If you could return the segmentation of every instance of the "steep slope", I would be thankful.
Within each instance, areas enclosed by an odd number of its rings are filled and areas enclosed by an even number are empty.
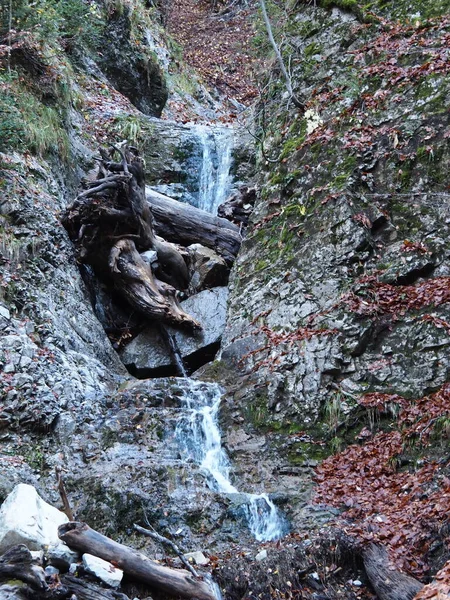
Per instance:
[[[284,59],[290,66],[294,91],[305,103],[304,113],[291,103],[275,63],[259,106],[257,134],[263,139],[261,193],[234,272],[227,330],[217,373],[241,377],[237,386],[230,386],[228,436],[235,460],[249,464],[245,440],[257,440],[266,457],[249,478],[257,488],[263,478],[272,482],[272,489],[290,494],[294,527],[305,527],[304,489],[311,485],[310,467],[331,453],[342,451],[317,468],[315,501],[345,511],[338,525],[357,537],[386,544],[396,564],[419,577],[448,560],[449,467],[448,463],[449,381],[449,199],[447,175],[449,166],[449,5],[421,2],[412,12],[409,3],[322,3],[316,8],[296,2],[281,16]]]

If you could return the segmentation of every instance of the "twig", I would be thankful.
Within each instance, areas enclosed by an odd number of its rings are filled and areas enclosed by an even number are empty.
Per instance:
[[[297,98],[293,90],[291,78],[286,69],[282,55],[274,38],[270,21],[267,12],[265,0],[259,0],[264,22],[269,39],[276,55],[279,66],[285,80],[287,90],[291,100],[297,108],[304,110],[304,103]]]
[[[64,484],[62,477],[62,468],[56,465],[55,470],[57,481],[57,488],[61,497],[63,504],[64,512],[70,521],[74,521],[74,517],[73,512],[68,499]]]
[[[172,541],[153,530],[146,529],[134,523],[134,529],[140,533],[149,537],[163,544],[170,546],[178,556],[182,562],[191,573],[194,577],[199,578],[198,574],[189,562],[184,556],[182,552],[176,544]]]

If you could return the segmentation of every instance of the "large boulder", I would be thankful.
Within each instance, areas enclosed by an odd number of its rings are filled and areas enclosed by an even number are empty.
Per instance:
[[[5,500],[0,509],[0,554],[12,546],[19,544],[24,544],[31,550],[39,550],[44,546],[62,544],[58,537],[58,526],[69,521],[67,516],[63,513],[45,502],[38,494],[33,486],[25,484],[18,484]]]
[[[212,288],[218,286],[225,286],[228,282],[229,269],[224,259],[211,249],[199,244],[193,244],[187,248],[190,254],[192,275],[189,287],[198,292],[206,288]]]
[[[165,328],[173,338],[185,363],[189,369],[193,370],[212,359],[219,348],[220,342],[225,325],[228,287],[217,287],[212,289],[203,291],[189,298],[181,303],[183,310],[199,321],[203,328],[199,334],[195,335],[169,327]],[[128,345],[122,353],[121,357],[125,365],[135,376],[142,377],[166,376],[176,373],[170,354],[161,336],[159,328],[152,325],[147,328]]]

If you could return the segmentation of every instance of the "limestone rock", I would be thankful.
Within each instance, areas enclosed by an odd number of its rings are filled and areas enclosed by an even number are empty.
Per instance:
[[[69,521],[65,514],[45,502],[38,494],[34,487],[26,484],[19,484],[9,495],[1,506],[0,513],[0,553],[14,545],[23,543],[31,550],[39,550],[42,546],[60,543],[57,533],[58,526]]]
[[[82,560],[85,570],[95,576],[109,586],[115,588],[119,587],[123,577],[123,571],[115,567],[110,563],[90,554],[83,554]]]
[[[194,551],[196,552],[192,552],[184,554],[184,557],[189,561],[195,562],[193,563],[200,566],[204,566],[210,563],[209,558],[208,558],[200,551]]]
[[[203,330],[195,336],[167,326],[169,333],[173,335],[182,357],[190,368],[194,369],[213,357],[218,348],[225,325],[228,290],[226,287],[219,287],[209,290],[205,290],[189,298],[181,303],[183,309],[201,323]],[[173,374],[173,367],[169,353],[160,337],[159,331],[155,326],[150,326],[130,343],[123,352],[121,356],[124,363],[134,374],[147,377],[154,376],[161,376]]]
[[[193,272],[190,283],[190,288],[198,292],[206,288],[211,288],[217,286],[222,286],[227,284],[228,274],[229,270],[224,259],[212,250],[200,244],[194,244],[188,247],[189,253],[191,257],[191,268]]]
[[[255,560],[258,562],[260,562],[266,559],[268,555],[267,550],[263,549],[255,556]]]
[[[24,587],[22,583],[16,584],[8,584],[0,585],[0,598],[3,600],[26,600],[26,593]]]
[[[49,546],[47,554],[50,564],[60,569],[68,570],[71,564],[78,562],[80,557],[79,553],[71,549],[65,544],[59,541],[58,543]]]

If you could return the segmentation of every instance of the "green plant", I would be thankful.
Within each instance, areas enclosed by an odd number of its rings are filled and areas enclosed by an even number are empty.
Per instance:
[[[96,47],[100,40],[103,26],[101,21],[102,15],[95,3],[88,3],[81,0],[14,0],[11,18],[11,26],[18,31],[31,31],[43,42],[50,44],[58,40],[69,40],[90,47]],[[0,34],[4,35],[9,29],[9,20],[5,13],[0,22]]]
[[[56,108],[47,106],[38,100],[30,90],[25,87],[14,73],[10,76],[6,74],[0,75],[0,87],[3,93],[0,98],[0,151],[15,150],[23,151],[28,150],[33,153],[42,156],[52,152],[59,155],[63,160],[67,160],[69,153],[69,139],[61,116]]]
[[[325,421],[329,430],[332,432],[335,432],[339,426],[342,414],[341,403],[341,394],[338,393],[333,395],[331,399],[328,400],[325,406]]]

